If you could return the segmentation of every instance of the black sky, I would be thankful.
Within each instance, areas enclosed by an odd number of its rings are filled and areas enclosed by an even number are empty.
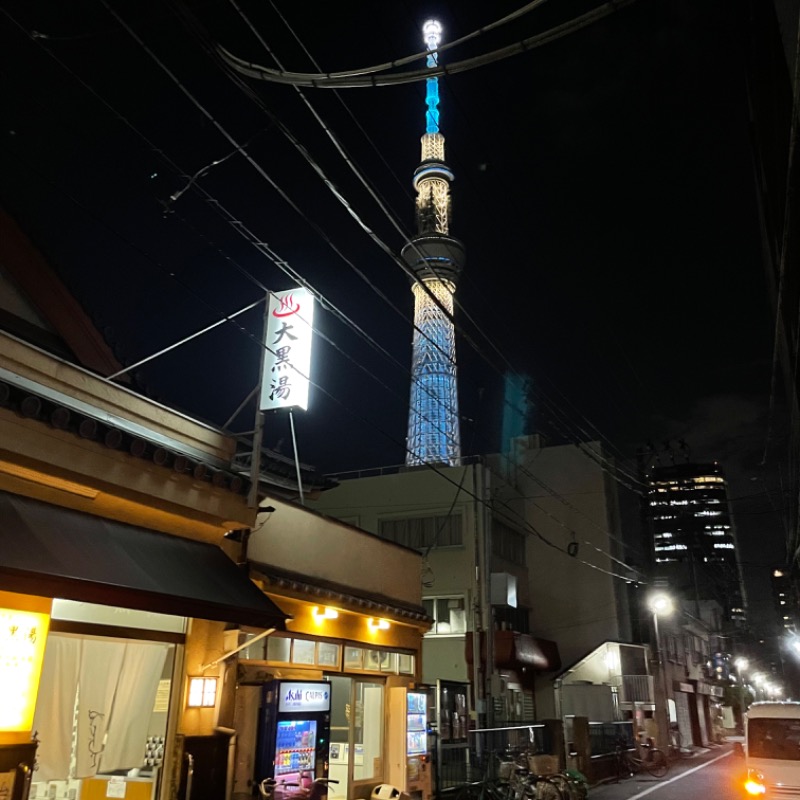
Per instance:
[[[441,123],[455,180],[453,233],[467,243],[467,264],[458,295],[460,393],[465,453],[497,451],[502,406],[501,375],[510,368],[531,375],[537,400],[530,426],[557,441],[598,431],[630,458],[643,441],[685,436],[698,459],[729,459],[741,487],[767,478],[759,465],[766,433],[771,361],[771,324],[761,258],[749,144],[743,53],[747,4],[728,0],[639,0],[589,27],[541,48],[442,81]],[[297,420],[300,458],[328,471],[401,463],[407,418],[412,300],[406,276],[366,235],[272,121],[273,114],[307,150],[356,211],[397,252],[404,241],[342,161],[291,87],[246,81],[257,102],[236,86],[204,50],[208,37],[241,56],[272,67],[272,60],[228,0],[164,3],[123,0],[7,1],[0,16],[3,112],[0,199],[131,364],[259,298],[263,288],[291,289],[291,281],[238,234],[209,201],[191,189],[169,204],[196,171],[234,151],[215,123],[227,130],[298,207],[299,214],[238,154],[211,169],[196,183],[265,242],[393,357],[382,358],[329,312],[321,313],[315,364],[310,410]],[[385,2],[294,3],[242,1],[240,6],[287,70],[317,71],[280,16],[324,71],[346,70],[421,52],[421,23],[432,15],[442,20],[447,41],[487,25],[523,3]],[[339,92],[307,89],[305,93],[408,233],[413,233],[412,177],[424,123],[423,87],[411,85]],[[207,335],[140,369],[140,378],[163,402],[222,425],[258,382],[260,311]],[[552,0],[515,22],[445,55],[454,62],[520,40],[600,5],[590,0]],[[265,445],[290,453],[286,420],[268,418]],[[230,426],[239,431],[253,427],[250,409]],[[757,554],[765,563],[780,557],[779,538],[773,552]]]

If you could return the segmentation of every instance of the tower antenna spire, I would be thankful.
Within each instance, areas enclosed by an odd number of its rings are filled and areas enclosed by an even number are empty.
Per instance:
[[[439,129],[439,86],[437,77],[426,78],[426,130],[421,139],[421,161],[414,174],[413,185],[417,194],[416,207],[417,233],[403,249],[401,255],[414,273],[412,288],[415,304],[414,317],[415,329],[412,347],[412,372],[406,462],[409,466],[436,463],[459,465],[461,457],[455,342],[453,319],[454,295],[465,257],[464,245],[450,235],[451,206],[450,183],[455,177],[445,161],[445,140]],[[423,37],[428,51],[426,65],[432,69],[438,65],[438,50],[442,37],[442,26],[437,20],[429,19],[423,24]]]

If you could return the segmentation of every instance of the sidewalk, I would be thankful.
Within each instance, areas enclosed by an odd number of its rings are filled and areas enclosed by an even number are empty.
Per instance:
[[[645,772],[635,775],[630,778],[625,778],[618,782],[611,780],[593,785],[589,791],[589,800],[625,800],[652,786],[675,777],[700,765],[733,750],[733,741],[741,741],[744,737],[728,737],[726,743],[709,747],[695,747],[690,755],[671,761],[669,771],[665,777],[660,779],[654,778]]]

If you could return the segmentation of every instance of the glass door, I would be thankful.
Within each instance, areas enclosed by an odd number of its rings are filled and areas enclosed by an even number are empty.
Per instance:
[[[357,679],[338,676],[329,676],[332,686],[332,708],[329,762],[329,777],[340,782],[330,786],[329,797],[333,800],[341,799],[368,798],[375,784],[383,782],[384,770],[384,685],[382,681]]]

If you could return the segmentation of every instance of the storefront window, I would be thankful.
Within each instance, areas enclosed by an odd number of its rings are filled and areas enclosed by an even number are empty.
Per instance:
[[[271,636],[266,641],[266,661],[284,664],[315,665],[329,672],[335,671],[414,675],[415,671],[415,656],[411,653],[365,648],[329,641],[319,641],[312,639]]]
[[[339,669],[340,665],[340,646],[336,644],[325,642],[319,642],[317,646],[317,664],[320,666]]]
[[[290,662],[291,643],[291,639],[283,637],[273,636],[267,637],[267,660],[285,663]]]
[[[398,672],[401,674],[414,674],[415,662],[414,656],[412,654],[398,653]]]
[[[361,648],[347,646],[345,649],[345,653],[344,666],[345,670],[360,670],[364,668],[364,650]]]
[[[296,664],[308,664],[310,665],[315,663],[315,642],[310,640],[294,639],[292,647],[292,662]]]

